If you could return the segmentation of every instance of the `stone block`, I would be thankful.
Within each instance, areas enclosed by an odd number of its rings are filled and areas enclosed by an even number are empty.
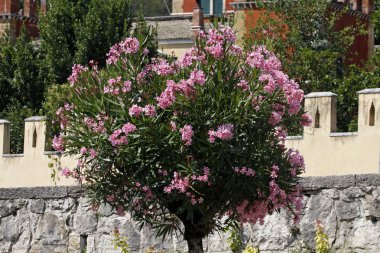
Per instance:
[[[335,203],[335,207],[338,219],[341,220],[351,220],[356,218],[360,216],[360,211],[359,202],[352,202],[338,201]]]
[[[30,208],[29,208],[32,213],[43,214],[45,209],[45,204],[44,200],[40,199],[36,200],[31,200],[30,203]]]
[[[65,225],[65,221],[61,218],[52,213],[46,213],[40,217],[38,222],[36,230],[34,240],[39,241],[45,245],[59,245],[67,242],[68,236],[67,229]]]

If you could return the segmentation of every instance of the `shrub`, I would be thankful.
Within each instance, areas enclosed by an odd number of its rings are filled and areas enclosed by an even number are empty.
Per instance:
[[[265,216],[283,208],[290,208],[297,215],[301,207],[300,189],[296,177],[304,170],[303,157],[295,150],[285,148],[286,126],[290,122],[305,125],[310,124],[310,117],[300,112],[303,93],[298,84],[281,71],[281,62],[263,46],[244,53],[234,42],[236,37],[231,28],[221,25],[216,29],[211,29],[208,34],[202,32],[194,47],[187,52],[182,60],[171,63],[164,59],[148,59],[145,39],[128,38],[110,49],[107,60],[108,67],[100,73],[95,65],[89,68],[74,64],[70,79],[72,95],[58,112],[63,132],[52,141],[55,149],[62,152],[64,147],[69,155],[80,155],[77,168],[63,170],[63,174],[85,181],[84,186],[93,202],[108,202],[119,212],[130,211],[136,220],[150,224],[155,228],[158,236],[164,236],[175,231],[181,231],[181,222],[184,227],[184,237],[188,244],[190,252],[202,252],[202,238],[209,234],[240,222],[262,223]]]

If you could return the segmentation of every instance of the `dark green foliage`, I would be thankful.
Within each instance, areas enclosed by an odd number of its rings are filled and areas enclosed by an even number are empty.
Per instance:
[[[380,45],[380,1],[375,1],[375,9],[374,13],[373,13],[371,18],[373,22],[374,26],[375,34],[375,43],[376,45]]]
[[[138,10],[140,9],[145,17],[162,16],[168,16],[171,14],[172,0],[140,0],[138,1],[133,1],[133,8],[134,10]]]
[[[352,131],[356,129],[357,115],[357,91],[366,88],[379,86],[379,72],[379,65],[374,64],[369,68],[361,68],[348,65],[349,59],[348,51],[354,40],[355,36],[365,34],[364,26],[349,27],[337,29],[336,23],[342,16],[343,12],[329,11],[329,1],[309,0],[292,1],[280,0],[273,4],[266,4],[265,7],[268,11],[257,24],[248,34],[246,41],[246,46],[265,44],[277,54],[282,61],[284,69],[289,76],[297,80],[306,94],[312,92],[330,91],[338,94],[338,131]],[[278,16],[271,15],[274,11]],[[379,22],[374,18],[374,23]]]
[[[100,67],[105,66],[105,56],[111,46],[124,38],[129,34],[131,26],[132,18],[131,8],[129,0],[75,0],[71,1],[61,0],[51,0],[49,9],[46,15],[42,17],[39,24],[41,32],[42,48],[46,54],[45,63],[53,83],[65,83],[71,72],[71,67],[74,63],[87,64],[91,60],[98,62]]]
[[[38,112],[43,100],[43,95],[47,78],[41,64],[41,55],[35,44],[29,40],[25,34],[24,28],[15,45],[10,44],[7,36],[1,38],[0,57],[0,91],[2,95],[0,102],[1,118],[5,119],[11,122],[11,153],[23,153],[23,139],[24,119]]]
[[[24,135],[24,120],[29,117],[33,116],[35,112],[31,109],[26,106],[21,105],[18,101],[11,104],[7,108],[4,112],[5,118],[11,123],[10,132],[10,153],[15,154],[23,153]]]

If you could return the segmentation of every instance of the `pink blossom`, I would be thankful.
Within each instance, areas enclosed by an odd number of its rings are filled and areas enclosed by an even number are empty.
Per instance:
[[[220,31],[222,34],[224,39],[229,42],[232,43],[234,43],[236,40],[236,35],[232,28],[228,26],[226,26],[220,25]]]
[[[278,177],[279,169],[279,167],[275,165],[272,166],[272,170],[270,176],[272,179],[273,177],[273,179]]]
[[[86,147],[82,147],[80,150],[80,154],[85,155],[87,152],[87,148]]]
[[[238,168],[240,167],[235,167],[234,170],[235,172],[246,176],[250,176],[252,177],[256,175],[256,173],[252,168],[248,168],[244,166],[245,167]]]
[[[155,117],[156,115],[156,111],[155,106],[151,105],[146,105],[143,109],[144,112],[146,116],[151,117]]]
[[[78,80],[79,76],[82,72],[84,72],[88,70],[88,68],[86,67],[81,66],[83,65],[78,64],[74,64],[72,68],[72,73],[68,79],[72,87]]]
[[[232,55],[235,56],[241,56],[242,54],[242,50],[243,52],[242,48],[236,45],[232,45],[232,47],[231,45],[228,52]]]
[[[190,76],[190,80],[195,84],[204,85],[205,81],[205,75],[203,71],[201,70],[195,70],[191,72]]]
[[[173,121],[170,122],[171,131],[176,131],[177,129],[176,123]]]
[[[57,136],[54,136],[52,143],[53,148],[57,151],[61,152],[65,149],[64,148],[63,136],[61,135]]]
[[[188,177],[182,178],[181,179],[178,172],[174,172],[174,176],[172,182],[171,180],[171,184],[163,188],[166,193],[170,193],[174,190],[177,190],[182,193],[185,193],[189,187],[190,185],[189,179]]]
[[[148,48],[144,48],[143,53],[146,57],[149,53],[149,49]]]
[[[97,152],[93,149],[91,148],[89,151],[91,157],[94,158],[97,156]]]
[[[292,167],[300,168],[304,168],[305,164],[304,163],[304,159],[302,155],[296,150],[290,148],[287,154],[288,160]]]
[[[124,124],[122,128],[122,132],[126,134],[127,135],[132,132],[136,131],[136,129],[137,129],[135,125],[131,123],[128,123]]]
[[[216,45],[206,47],[205,50],[213,56],[213,58],[218,59],[222,58],[223,56],[223,49],[221,45],[220,44],[216,44]]]
[[[135,105],[131,105],[133,106],[129,108],[129,115],[132,117],[139,117],[143,110],[143,108],[134,104]]]
[[[203,52],[202,52],[198,49],[194,47],[185,52],[185,53],[183,57],[179,62],[180,67],[183,68],[190,66],[194,63],[197,62],[204,62],[205,60],[205,56]]]
[[[126,136],[124,135],[122,135],[122,130],[120,129],[118,129],[114,131],[108,138],[112,145],[113,146],[127,145],[128,144],[128,140]]]
[[[161,76],[166,76],[172,74],[174,70],[173,69],[168,63],[167,60],[163,59],[153,59],[153,62],[151,66],[152,70],[157,74]]]
[[[167,80],[167,86],[165,90],[161,93],[159,97],[156,97],[156,99],[160,108],[165,109],[174,103],[175,99],[175,90],[178,89],[176,83],[172,80]]]
[[[282,115],[277,112],[272,112],[272,113],[268,121],[268,122],[271,126],[275,126],[281,121],[282,117]]]
[[[127,93],[125,92],[130,92],[132,90],[132,86],[131,81],[125,81],[123,84],[122,92]]]
[[[283,127],[277,126],[275,128],[275,136],[283,145],[285,141],[285,140],[287,136],[287,131],[282,128]]]
[[[249,86],[247,81],[245,80],[240,80],[238,84],[237,83],[237,87],[239,87],[245,91],[248,91],[249,90]]]
[[[193,130],[191,125],[185,125],[184,127],[179,130],[182,136],[182,142],[183,140],[186,146],[187,146],[191,145],[192,141],[192,138],[194,134]]]
[[[301,123],[300,121],[301,126],[306,127],[310,126],[312,123],[313,122],[311,117],[310,114],[303,114],[302,116]]]
[[[61,170],[61,175],[66,177],[67,178],[72,175],[72,173],[70,169],[66,167]]]

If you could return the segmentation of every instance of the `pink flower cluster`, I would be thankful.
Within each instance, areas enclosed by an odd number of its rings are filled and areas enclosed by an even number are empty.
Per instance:
[[[238,84],[237,83],[237,87],[239,87],[243,90],[245,91],[249,91],[250,88],[247,81],[245,80],[240,80]]]
[[[278,89],[282,90],[284,94],[287,101],[288,107],[288,113],[292,115],[296,114],[300,110],[302,101],[304,96],[303,92],[300,88],[299,90],[299,86],[294,80],[290,80],[288,76],[281,71],[281,63],[277,57],[272,53],[267,50],[264,46],[260,46],[262,47],[257,47],[252,51],[247,54],[246,64],[253,68],[257,68],[261,70],[261,74],[259,77],[259,81],[266,83],[264,90],[270,94],[271,94]],[[271,124],[275,124],[276,121],[278,121],[277,115],[273,115],[273,117],[271,120]]]
[[[175,102],[176,98],[176,93],[181,93],[185,95],[185,97],[190,97],[191,94],[194,94],[195,90],[195,89],[194,85],[198,84],[199,85],[203,85],[205,82],[205,75],[203,71],[199,70],[195,70],[191,72],[189,79],[179,81],[177,85],[173,80],[167,80],[167,82],[166,89],[161,93],[159,97],[156,97],[156,99],[160,108],[165,109],[172,105]]]
[[[191,145],[192,141],[192,138],[194,134],[193,129],[191,125],[185,125],[184,127],[179,130],[179,131],[181,134],[181,138],[185,145],[187,146]]]
[[[185,52],[185,53],[183,57],[177,64],[182,68],[188,67],[192,65],[193,63],[197,62],[204,63],[205,59],[205,57],[204,53],[199,50],[198,49],[194,47]]]
[[[240,167],[234,167],[234,171],[237,173],[247,176],[252,176],[252,177],[256,175],[256,173],[252,168],[248,168],[244,166],[245,167],[238,168]]]
[[[128,143],[128,138],[127,138],[129,133],[136,131],[136,126],[130,123],[125,123],[121,129],[119,129],[115,130],[109,137],[109,140],[113,146],[127,145]]]
[[[234,127],[233,124],[223,124],[218,127],[217,131],[211,130],[210,129],[208,133],[209,135],[209,139],[210,143],[214,143],[217,137],[218,138],[222,140],[231,140],[233,137],[233,131]]]
[[[143,112],[143,108],[135,104],[133,105],[129,108],[129,115],[132,117],[139,117],[142,112]]]
[[[172,105],[175,101],[176,97],[175,96],[175,90],[177,89],[176,84],[173,80],[167,80],[167,86],[165,90],[161,93],[159,97],[156,97],[156,99],[160,108],[165,109]]]
[[[106,132],[105,123],[109,118],[110,117],[103,112],[99,114],[98,114],[95,119],[89,117],[85,119],[85,123],[86,125],[89,130],[95,133],[104,133]]]
[[[144,112],[146,116],[151,117],[155,117],[156,115],[156,110],[155,106],[151,105],[147,105],[143,108],[143,112]]]
[[[83,155],[87,155],[85,154],[89,153],[91,158],[95,158],[97,155],[97,151],[96,153],[95,149],[92,148],[88,150],[86,147],[82,147],[80,150],[80,154]]]
[[[74,64],[72,68],[72,74],[69,76],[68,80],[72,86],[78,81],[79,75],[83,72],[87,71],[88,69],[88,68],[83,66],[79,64]]]
[[[304,160],[303,156],[299,153],[299,151],[293,149],[289,149],[287,153],[287,158],[291,166],[295,168],[299,168],[304,169],[305,167]]]
[[[167,60],[163,59],[152,59],[153,63],[150,66],[151,69],[158,75],[163,76],[167,76],[173,73],[174,69],[169,64]]]
[[[215,59],[221,59],[224,55],[224,50],[223,46],[226,42],[230,43],[234,43],[236,40],[236,36],[234,32],[231,27],[221,25],[219,31],[216,29],[210,29],[208,33],[205,50],[207,52]],[[232,54],[239,54],[240,50],[239,51],[240,48],[236,46],[232,48]]]
[[[164,192],[169,193],[170,193],[174,190],[178,190],[179,192],[184,193],[187,191],[190,186],[190,182],[189,177],[180,178],[182,177],[180,177],[178,172],[174,172],[174,176],[170,184],[164,188]]]
[[[204,167],[204,174],[201,176],[196,176],[194,175],[190,177],[192,178],[187,177],[181,178],[178,172],[174,172],[174,176],[171,182],[168,186],[164,187],[164,192],[168,193],[172,193],[174,189],[175,190],[179,191],[177,192],[184,193],[189,199],[193,206],[194,205],[198,203],[201,204],[205,200],[201,197],[197,198],[194,194],[189,191],[187,191],[191,188],[192,180],[193,182],[197,181],[207,183],[210,185],[212,184],[207,180],[209,180],[210,170],[208,167]]]
[[[65,129],[68,123],[68,119],[66,115],[65,116],[65,112],[71,112],[74,107],[72,104],[65,103],[64,106],[65,107],[61,107],[57,110],[56,114],[59,120],[60,126],[60,127],[62,130]]]
[[[119,92],[125,93],[130,92],[132,89],[132,85],[131,81],[125,81],[122,85],[121,80],[121,76],[118,76],[118,77],[110,79],[107,84],[104,88],[104,90],[103,90],[105,94],[119,95],[121,93]]]
[[[127,39],[119,43],[112,46],[108,54],[107,55],[107,61],[106,59],[107,64],[116,64],[123,53],[128,54],[134,54],[138,52],[140,45],[139,46],[139,41],[135,38],[127,38]]]
[[[255,201],[250,204],[247,200],[243,202],[236,207],[236,211],[239,215],[239,218],[241,222],[249,223],[254,224],[258,222],[263,225],[266,215],[272,213],[276,210],[283,208],[291,204],[295,207],[295,217],[294,222],[298,222],[303,207],[302,196],[299,185],[295,186],[290,194],[286,194],[284,190],[281,189],[274,179],[269,182],[269,195],[266,199],[259,201]],[[259,190],[258,195],[263,195]]]
[[[311,125],[313,121],[310,115],[308,114],[303,114],[302,116],[301,123],[300,121],[301,126],[306,127],[310,126]]]
[[[52,143],[52,147],[57,151],[62,152],[64,149],[64,143],[62,134],[58,135],[60,136],[54,136]]]

